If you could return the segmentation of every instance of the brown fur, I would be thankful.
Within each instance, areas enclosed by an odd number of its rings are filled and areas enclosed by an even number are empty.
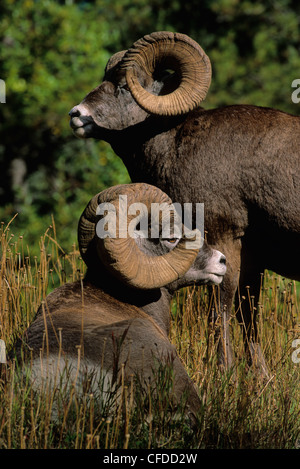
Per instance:
[[[84,280],[63,285],[49,294],[39,308],[35,319],[25,334],[16,344],[10,355],[11,359],[15,357],[22,364],[21,357],[32,360],[33,380],[40,384],[44,369],[50,370],[48,378],[52,379],[61,363],[70,363],[73,367],[73,379],[76,375],[76,362],[78,355],[78,346],[80,346],[80,359],[83,369],[91,372],[108,374],[112,385],[117,385],[121,377],[121,369],[124,364],[125,382],[129,380],[131,374],[136,375],[147,390],[149,383],[154,383],[155,367],[159,364],[171,367],[174,377],[174,401],[179,403],[183,399],[187,398],[187,414],[194,425],[200,402],[197,392],[173,346],[168,339],[170,302],[176,289],[186,285],[206,282],[211,272],[224,273],[224,257],[204,244],[190,270],[182,277],[165,287],[149,290],[132,289],[118,280],[100,264],[95,271],[89,269]]]

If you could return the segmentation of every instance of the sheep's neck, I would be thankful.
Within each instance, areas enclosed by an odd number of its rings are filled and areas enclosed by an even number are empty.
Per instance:
[[[141,290],[130,288],[115,278],[107,272],[101,275],[98,270],[96,274],[89,269],[84,280],[102,289],[106,293],[115,298],[121,302],[139,307],[147,314],[152,317],[167,335],[169,333],[170,313],[170,304],[173,294],[166,288],[160,288],[149,290]]]
[[[177,116],[171,119],[163,117],[159,118],[156,116],[147,118],[146,120],[133,126],[128,127],[121,131],[111,132],[107,140],[111,145],[116,154],[121,158],[124,163],[133,182],[140,181],[151,183],[153,176],[153,172],[159,173],[161,181],[163,178],[164,167],[166,163],[164,156],[164,147],[174,145],[174,137],[179,127],[186,117],[182,116]],[[168,150],[172,153],[171,148]]]

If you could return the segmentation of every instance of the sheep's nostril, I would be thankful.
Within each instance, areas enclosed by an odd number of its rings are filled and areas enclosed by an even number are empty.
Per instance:
[[[221,256],[220,261],[220,263],[226,265],[226,258],[223,254],[223,256]]]
[[[76,105],[75,107],[73,107],[69,113],[69,116],[72,117],[79,117],[81,115],[80,111]]]

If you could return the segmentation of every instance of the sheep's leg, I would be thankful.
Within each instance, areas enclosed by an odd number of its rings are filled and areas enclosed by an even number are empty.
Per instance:
[[[244,343],[249,365],[253,366],[258,369],[262,376],[268,378],[269,374],[265,359],[259,343],[257,324],[257,320],[258,304],[261,286],[261,282],[262,276],[259,269],[254,270],[249,262],[244,264],[241,272],[239,290],[236,301],[237,311],[237,318],[243,329]]]
[[[220,288],[218,301],[214,301],[215,307],[212,308],[213,315],[214,335],[215,343],[217,343],[217,347],[218,361],[220,365],[225,367],[225,369],[229,369],[233,366],[234,360],[232,347],[229,329],[229,325],[235,289],[231,287],[232,282],[230,277],[226,277],[223,282],[224,284]],[[216,287],[213,288],[216,292]]]
[[[216,244],[217,249],[225,254],[227,261],[227,271],[223,281],[220,287],[212,287],[210,314],[210,321],[212,322],[214,331],[214,343],[218,343],[217,350],[219,364],[227,369],[233,366],[234,360],[232,346],[229,331],[229,326],[235,294],[238,286],[240,265],[241,247],[240,239],[236,240],[229,239]]]

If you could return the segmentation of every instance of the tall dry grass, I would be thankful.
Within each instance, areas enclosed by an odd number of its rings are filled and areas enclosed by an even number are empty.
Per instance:
[[[230,332],[233,339],[235,366],[228,372],[218,367],[214,329],[207,319],[208,295],[205,288],[187,288],[176,294],[171,309],[172,321],[171,338],[189,373],[198,388],[202,403],[199,413],[198,432],[192,431],[183,417],[184,401],[176,410],[172,398],[172,370],[158,365],[156,370],[157,386],[155,394],[151,386],[146,393],[134,376],[128,386],[121,378],[120,387],[104,397],[103,391],[105,376],[99,380],[99,391],[97,395],[89,392],[90,375],[82,385],[85,391],[79,394],[71,379],[67,387],[65,382],[54,389],[44,386],[37,390],[33,388],[30,379],[30,364],[22,374],[14,361],[7,365],[1,365],[0,388],[0,448],[235,448],[294,448],[300,446],[300,364],[292,360],[293,340],[300,338],[299,284],[270,273],[265,274],[258,314],[259,335],[270,373],[269,380],[263,380],[257,372],[248,368],[243,350],[242,335],[233,313],[230,319]],[[4,340],[9,351],[30,324],[40,303],[51,290],[67,281],[79,280],[84,274],[84,265],[75,246],[67,253],[62,250],[57,240],[54,223],[39,240],[40,255],[32,256],[24,238],[13,236],[13,221],[7,225],[1,224],[0,279],[0,339]],[[241,300],[252,302],[250,291],[249,297]]]

